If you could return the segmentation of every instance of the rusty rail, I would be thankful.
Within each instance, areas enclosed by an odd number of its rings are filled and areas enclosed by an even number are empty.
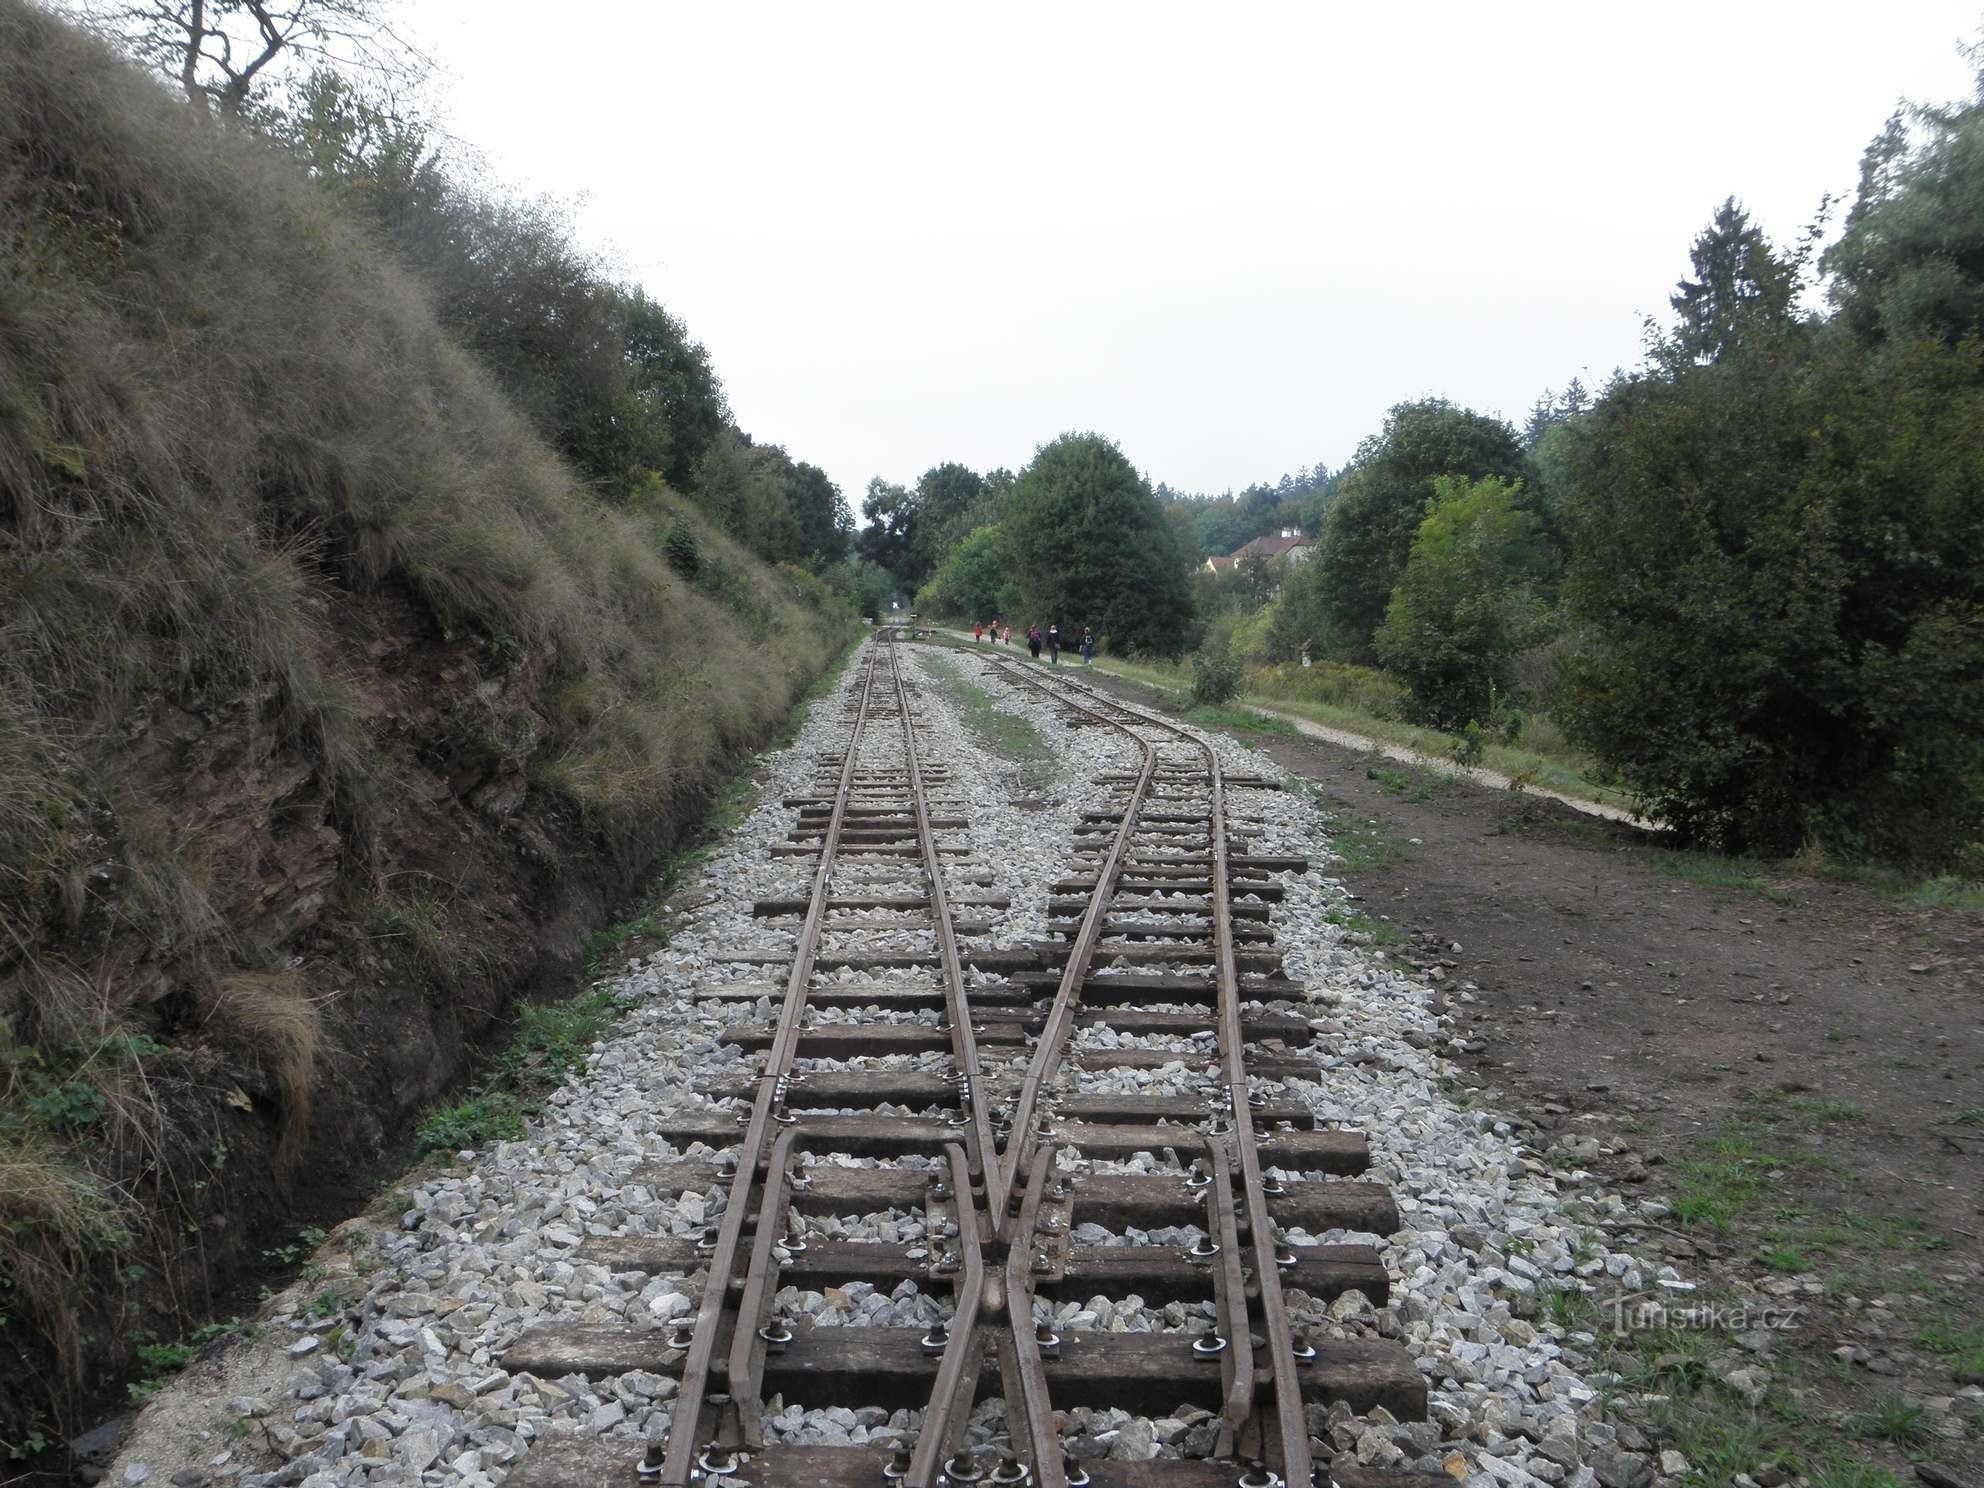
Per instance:
[[[1056,1003],[1056,1013],[1069,1016],[1111,899],[1122,853],[1156,764],[1155,748],[1128,724],[1167,732],[1199,750],[1208,780],[1212,921],[1217,982],[1217,1033],[1232,1125],[1229,1142],[1212,1146],[1215,1184],[1225,1182],[1229,1148],[1240,1169],[1240,1185],[1254,1263],[1252,1275],[1266,1346],[1276,1414],[1276,1468],[1283,1483],[1305,1488],[1314,1480],[1314,1466],[1302,1403],[1298,1360],[1279,1275],[1285,1258],[1269,1215],[1249,1096],[1240,1018],[1239,976],[1234,940],[1223,774],[1216,748],[1202,736],[1158,716],[1101,695],[1085,685],[1059,676],[1044,681],[1034,669],[1007,663],[1006,672],[1074,711],[1118,730],[1137,744],[1142,755],[1138,781],[1109,854],[1110,873],[1100,874],[1082,925],[1080,973],[1073,956]],[[1249,1330],[1231,1321],[1225,1349],[1247,1349],[1249,1358],[1222,1365],[1230,1384],[1222,1431],[1238,1431],[1237,1414],[1250,1413],[1254,1384]],[[1048,1039],[1044,1033],[1029,1081],[1058,1065],[1059,1046],[1048,1064]]]
[[[697,1472],[696,1452],[731,1277],[758,1173],[798,1044],[800,1025],[829,896],[834,866],[875,684],[873,657],[866,668],[828,826],[811,887],[809,907],[796,946],[779,1019],[777,1043],[767,1057],[738,1156],[735,1172],[713,1250],[662,1458],[656,1462],[652,1447],[638,1467],[638,1477],[666,1488],[691,1488]]]
[[[952,893],[940,829],[966,825],[933,809],[932,785],[949,767],[923,758],[906,669],[892,633],[880,633],[865,658],[837,776],[820,775],[779,855],[819,852],[775,1019],[735,1029],[735,1041],[764,1055],[743,1123],[722,1217],[705,1234],[706,1271],[665,1442],[649,1447],[638,1476],[656,1488],[724,1488],[763,1478],[767,1487],[1084,1488],[1091,1474],[1065,1453],[1054,1395],[1093,1404],[1093,1381],[1155,1381],[1215,1408],[1210,1461],[1143,1464],[1134,1488],[1206,1488],[1205,1472],[1231,1463],[1236,1488],[1320,1488],[1304,1416],[1302,1371],[1318,1354],[1290,1326],[1283,1266],[1296,1265],[1296,1285],[1385,1286],[1375,1255],[1302,1261],[1284,1249],[1268,1202],[1293,1203],[1264,1173],[1263,1142],[1275,1162],[1356,1174],[1352,1149],[1285,1102],[1256,1112],[1249,1072],[1290,1065],[1272,1051],[1249,1066],[1248,1039],[1283,1038],[1304,1019],[1241,1011],[1243,985],[1274,996],[1281,975],[1258,902],[1236,936],[1233,873],[1259,878],[1294,863],[1231,847],[1224,774],[1215,746],[1191,730],[1039,668],[994,662],[1057,705],[1120,734],[1136,751],[1109,809],[1084,816],[1079,874],[1056,886],[1060,905],[1058,971],[1046,951],[961,946],[957,901],[1006,904]],[[1186,1253],[1072,1248],[1072,1186],[1054,1158],[1061,1137],[1098,1156],[1147,1150],[1173,1132],[1198,1155],[1187,1190],[1133,1177],[1099,1177],[1113,1212],[1140,1225],[1142,1205],[1203,1218],[1207,1240]],[[1058,1094],[1078,1026],[1099,1017],[1128,1028],[1211,1030],[1219,1057],[1210,1093],[1127,1099]],[[882,1405],[921,1407],[921,1429],[887,1460],[852,1448],[833,1461],[765,1441],[763,1398],[832,1377],[847,1401],[867,1394],[870,1363],[889,1377]],[[1036,1316],[1036,1301],[1065,1295],[1086,1274],[1104,1291],[1130,1277],[1157,1275],[1212,1303],[1215,1335],[1134,1335],[1123,1375],[1110,1366],[1121,1336],[1076,1330],[1065,1341]],[[888,1339],[867,1328],[799,1330],[775,1312],[780,1285],[822,1286],[849,1266],[868,1279],[951,1285],[955,1305],[942,1335]],[[924,1250],[842,1241],[781,1246],[789,1217],[864,1211],[826,1207],[830,1193],[860,1191],[875,1208],[923,1204]],[[937,981],[875,983],[885,1006],[940,1010],[941,1025],[807,1025],[810,995],[838,1008],[862,1004],[834,967],[935,965]],[[935,950],[885,945],[866,963],[821,948],[833,906],[856,910],[928,909]],[[824,1112],[787,1109],[809,1086],[793,1070],[801,1053],[946,1052],[949,1073],[904,1068],[814,1075]],[[935,1169],[836,1168],[822,1189],[793,1166],[806,1137],[821,1151],[938,1156]],[[1006,1405],[1007,1456],[990,1472],[966,1443],[973,1406],[995,1367]],[[834,1115],[866,1090],[872,1102],[956,1105],[950,1119]],[[1116,905],[1126,880],[1156,887],[1204,876],[1187,911],[1144,897]],[[1423,1384],[1402,1354],[1382,1386],[1423,1416]],[[1169,981],[1193,1013],[1137,1008],[1135,990]],[[649,1270],[692,1246],[666,1239],[597,1241],[607,1248],[649,1245]],[[1330,1396],[1370,1357],[1351,1342],[1336,1348]],[[970,987],[965,967],[1005,967],[1011,982]],[[887,880],[922,882],[860,895],[867,863]],[[902,748],[883,765],[862,764],[886,749],[890,705]],[[519,1488],[567,1488],[571,1477],[534,1478],[527,1458]],[[1308,1215],[1372,1199],[1310,1196]],[[1006,1132],[993,1125],[999,1090],[1014,1090]],[[686,1116],[676,1128],[691,1139],[728,1143]],[[799,916],[797,896],[753,912]],[[1107,1488],[1120,1487],[1119,1464],[1097,1470]],[[1176,1337],[1184,1358],[1148,1346]],[[980,1050],[1001,1061],[988,1079]],[[1161,973],[1138,975],[1140,955]]]

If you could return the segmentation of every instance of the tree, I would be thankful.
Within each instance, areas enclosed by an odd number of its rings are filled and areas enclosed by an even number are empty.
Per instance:
[[[705,348],[689,336],[683,323],[635,285],[612,292],[624,362],[624,390],[618,415],[628,434],[627,462],[655,470],[672,486],[687,491],[695,471],[730,418],[725,396]]]
[[[1825,254],[1821,264],[1831,278],[1830,297],[1848,326],[1866,342],[1930,335],[1951,343],[1984,331],[1984,66],[1971,100],[1942,107],[1914,106],[1898,112],[1864,153],[1855,201],[1838,240]]]
[[[996,516],[983,510],[986,482],[962,463],[948,462],[926,471],[916,483],[913,526],[909,536],[910,572],[905,575],[905,583],[918,582],[935,571],[947,553],[969,533]]]
[[[1277,648],[1290,653],[1306,642],[1350,660],[1371,660],[1371,637],[1381,622],[1438,476],[1457,475],[1473,478],[1492,476],[1513,482],[1523,475],[1523,452],[1514,432],[1505,422],[1436,399],[1394,406],[1381,433],[1365,442],[1332,499],[1314,556],[1284,586]]]
[[[852,517],[841,491],[822,469],[807,462],[797,462],[787,479],[787,500],[798,528],[800,553],[812,564],[838,562],[847,553],[852,533]]]
[[[1118,648],[1176,655],[1186,643],[1191,607],[1184,559],[1150,487],[1114,443],[1096,434],[1070,434],[1041,446],[1014,486],[1007,521],[1022,598],[1031,619],[1069,629],[1087,626]]]
[[[997,524],[978,527],[950,550],[940,567],[918,595],[918,608],[970,621],[987,621],[1014,616],[1020,604],[1011,539],[1005,529]]]
[[[1797,292],[1796,276],[1791,266],[1781,260],[1732,196],[1717,208],[1710,226],[1697,237],[1689,255],[1696,279],[1680,281],[1670,303],[1680,319],[1668,345],[1669,352],[1697,362],[1713,361],[1730,351],[1746,328],[1782,323],[1790,318]]]
[[[862,558],[854,557],[843,559],[827,567],[821,575],[833,590],[851,597],[860,615],[872,620],[879,619],[892,600],[896,587],[894,577],[887,571]]]
[[[280,102],[265,102],[251,109],[248,118],[256,130],[291,151],[319,181],[344,192],[353,209],[380,221],[380,198],[419,198],[431,212],[445,195],[446,183],[426,125],[416,116],[374,96],[339,71],[319,66],[294,83]]]
[[[1518,505],[1520,487],[1496,478],[1439,477],[1435,482],[1435,497],[1414,538],[1410,556],[1373,643],[1381,663],[1409,687],[1416,719],[1447,730],[1490,718],[1496,697],[1514,694],[1514,656],[1545,639],[1550,621],[1544,591],[1553,557],[1537,516]]]
[[[782,448],[756,445],[748,435],[726,424],[698,466],[693,484],[694,498],[727,532],[761,556],[776,561],[797,561],[806,557],[800,525],[788,497],[788,485],[794,466]]]
[[[864,525],[856,541],[861,557],[901,578],[912,559],[911,547],[917,512],[916,496],[903,485],[888,482],[877,476],[870,480],[861,508]]]
[[[429,66],[389,25],[383,0],[85,0],[76,6],[78,19],[127,49],[138,59],[177,84],[198,113],[242,118],[293,65],[367,78],[379,92],[412,86]]]
[[[1524,428],[1522,442],[1526,451],[1532,452],[1551,429],[1586,412],[1590,406],[1590,397],[1579,378],[1573,377],[1560,397],[1547,388],[1533,404]]]
[[[1737,851],[1787,852],[1814,838],[1833,850],[1931,866],[1962,866],[1984,838],[1984,432],[1979,345],[1919,337],[1870,352],[1843,326],[1819,335],[1757,335],[1742,327],[1713,364],[1657,356],[1649,371],[1615,386],[1569,440],[1571,558],[1563,586],[1573,645],[1556,714],[1571,736],[1626,778],[1646,808],[1690,840]]]

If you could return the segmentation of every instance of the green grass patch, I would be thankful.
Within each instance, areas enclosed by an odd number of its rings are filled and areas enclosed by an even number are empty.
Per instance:
[[[506,1092],[492,1092],[472,1096],[460,1102],[436,1108],[427,1115],[418,1128],[417,1145],[421,1153],[448,1152],[481,1146],[495,1141],[518,1140],[524,1136],[524,1110],[517,1098]]]
[[[1363,826],[1335,825],[1330,832],[1330,845],[1342,868],[1353,873],[1366,868],[1380,867],[1402,861],[1409,855],[1407,845],[1394,834],[1376,824]]]
[[[1803,902],[1802,895],[1767,878],[1764,865],[1755,859],[1724,856],[1709,852],[1686,849],[1654,849],[1647,854],[1646,861],[1656,872],[1707,887],[1734,889],[1753,893],[1779,904],[1795,905]]]
[[[1866,1108],[1850,1101],[1820,1098],[1793,1100],[1792,1106],[1799,1116],[1812,1123],[1855,1121],[1864,1120],[1868,1114]]]
[[[1839,1453],[1832,1456],[1810,1476],[1811,1488],[1901,1488],[1899,1481],[1890,1470]]]
[[[555,1083],[565,1072],[582,1067],[593,1043],[613,1024],[623,1006],[607,986],[595,986],[584,994],[564,1002],[524,1004],[518,1011],[516,1035],[501,1057],[501,1067],[512,1074]]]
[[[1324,917],[1327,923],[1340,926],[1350,932],[1366,935],[1374,945],[1387,946],[1403,944],[1407,937],[1391,923],[1338,907],[1327,910]]]
[[[588,933],[583,942],[588,970],[596,970],[618,949],[634,940],[667,939],[661,928],[658,909],[651,909],[626,920]]]
[[[1788,1158],[1760,1147],[1752,1133],[1733,1123],[1731,1127],[1699,1144],[1692,1154],[1673,1165],[1678,1182],[1673,1199],[1675,1217],[1686,1225],[1700,1225],[1725,1234],[1734,1219],[1756,1206],[1775,1189],[1767,1174],[1786,1165]]]
[[[1961,1327],[1945,1319],[1922,1330],[1916,1336],[1916,1344],[1947,1360],[1952,1372],[1960,1373],[1984,1373],[1984,1329],[1975,1326]]]
[[[1642,1425],[1665,1446],[1681,1452],[1691,1464],[1679,1481],[1687,1488],[1722,1488],[1738,1473],[1751,1473],[1766,1462],[1777,1462],[1817,1483],[1834,1473],[1834,1488],[1895,1488],[1894,1481],[1874,1468],[1856,1479],[1856,1452],[1865,1452],[1850,1415],[1803,1405],[1793,1389],[1805,1375],[1795,1356],[1774,1362],[1764,1398],[1754,1406],[1715,1376],[1715,1362],[1729,1348],[1726,1336],[1704,1329],[1662,1327],[1618,1332],[1600,1329],[1598,1346],[1604,1367],[1620,1376],[1623,1388],[1665,1398]]]
[[[1539,1313],[1547,1321],[1566,1332],[1588,1327],[1596,1308],[1590,1296],[1579,1287],[1559,1285],[1549,1281],[1539,1283],[1536,1291]]]
[[[1029,719],[1000,706],[985,690],[969,680],[957,663],[941,652],[930,652],[925,659],[926,666],[940,677],[941,685],[956,704],[967,732],[986,753],[1017,763],[1023,788],[1037,792],[1052,784],[1057,771],[1058,757]]]
[[[1774,1271],[1793,1274],[1809,1272],[1814,1269],[1813,1261],[1803,1248],[1795,1244],[1781,1243],[1767,1246],[1759,1252],[1759,1260],[1768,1268]]]
[[[1326,799],[1314,782],[1297,777],[1288,777],[1287,788],[1304,798],[1322,819],[1322,824],[1339,867],[1349,872],[1396,863],[1410,856],[1407,844],[1381,822],[1368,818],[1355,822],[1345,814],[1353,808],[1340,799]]]
[[[1230,732],[1250,735],[1291,737],[1299,734],[1299,730],[1287,720],[1261,713],[1245,707],[1228,704],[1224,705],[1195,705],[1185,710],[1183,716],[1188,721],[1202,727],[1223,729]]]
[[[241,1326],[238,1317],[203,1324],[175,1342],[140,1342],[135,1351],[140,1378],[126,1383],[127,1394],[133,1403],[141,1404],[162,1388],[169,1378],[185,1367],[206,1345],[222,1335],[236,1331]]]
[[[624,1009],[624,1003],[603,984],[565,1002],[523,1004],[518,1011],[514,1036],[496,1061],[491,1077],[476,1086],[462,1100],[430,1110],[417,1129],[417,1146],[420,1153],[449,1152],[524,1137],[526,1119],[568,1072],[582,1068],[592,1047]]]
[[[1904,1446],[1920,1438],[1925,1432],[1922,1406],[1896,1397],[1878,1400],[1869,1410],[1850,1413],[1846,1419],[1846,1429],[1854,1436],[1862,1440],[1877,1440]]]
[[[1900,895],[1906,902],[1927,908],[1952,908],[1984,913],[1984,884],[1943,875],[1923,880],[1900,891]]]
[[[1945,874],[1923,877],[1880,865],[1820,859],[1805,862],[1807,869],[1819,877],[1872,890],[1888,898],[1921,908],[1948,909],[1984,912],[1984,882]]]

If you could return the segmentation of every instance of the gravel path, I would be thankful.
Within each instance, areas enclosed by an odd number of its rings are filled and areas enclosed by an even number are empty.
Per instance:
[[[639,1371],[607,1381],[506,1374],[496,1361],[529,1328],[557,1321],[660,1329],[693,1311],[687,1280],[612,1273],[573,1254],[585,1236],[696,1234],[722,1210],[723,1191],[662,1197],[639,1182],[644,1163],[710,1155],[699,1143],[678,1152],[659,1134],[663,1116],[736,1106],[699,1095],[693,1085],[747,1079],[751,1063],[715,1038],[722,1024],[770,1014],[771,1004],[697,1002],[690,989],[720,981],[765,982],[766,970],[717,958],[790,940],[789,922],[753,920],[752,899],[804,895],[811,862],[766,856],[797,816],[779,800],[812,790],[820,758],[845,748],[851,667],[837,695],[816,705],[794,745],[761,763],[757,807],[703,868],[691,923],[663,949],[608,980],[629,1010],[578,1075],[555,1093],[526,1139],[473,1152],[412,1182],[397,1226],[346,1226],[324,1252],[350,1295],[330,1316],[311,1316],[320,1282],[300,1284],[271,1303],[262,1334],[215,1368],[189,1370],[148,1411],[113,1472],[122,1483],[346,1484],[494,1486],[535,1439],[574,1433],[625,1437],[631,1458],[666,1426],[674,1380]],[[1291,977],[1306,984],[1307,1003],[1269,1007],[1326,1020],[1321,1080],[1256,1081],[1262,1092],[1309,1101],[1320,1116],[1369,1133],[1375,1179],[1393,1186],[1405,1227],[1395,1236],[1292,1232],[1292,1244],[1377,1243],[1397,1281],[1391,1307],[1378,1312],[1357,1292],[1324,1306],[1296,1292],[1290,1302],[1317,1335],[1399,1339],[1429,1377],[1430,1422],[1409,1424],[1312,1407],[1312,1429],[1364,1464],[1445,1471],[1477,1488],[1496,1483],[1649,1488],[1660,1465],[1599,1414],[1600,1378],[1579,1372],[1582,1344],[1549,1320],[1548,1290],[1589,1285],[1685,1292],[1684,1278],[1607,1247],[1607,1230],[1567,1219],[1558,1179],[1520,1144],[1517,1126],[1449,1098],[1448,1040],[1429,991],[1331,921],[1345,906],[1319,813],[1301,791],[1237,793],[1236,812],[1263,822],[1255,851],[1307,855],[1316,866],[1286,883],[1272,922]],[[926,758],[952,765],[933,814],[968,819],[939,840],[968,846],[992,883],[953,882],[953,893],[1011,896],[977,944],[1016,945],[1046,934],[1046,886],[1061,874],[1077,817],[1110,797],[1095,775],[1125,768],[1130,751],[1111,730],[1066,727],[1049,707],[990,673],[973,681],[1030,719],[1055,757],[1054,789],[1022,808],[1015,768],[982,752],[948,705],[939,675],[913,650],[904,667],[920,679]],[[822,1327],[927,1326],[949,1315],[950,1299],[904,1282],[886,1295],[867,1286],[780,1292],[780,1305]],[[1201,1411],[1144,1419],[1116,1411],[1071,1411],[1067,1431],[1076,1454],[1138,1459],[1200,1448],[1211,1432]],[[1102,1297],[1037,1307],[1056,1327],[1192,1333],[1211,1328],[1208,1308]],[[912,1433],[915,1413],[791,1408],[769,1422],[773,1440],[860,1443]],[[1066,1083],[1084,1092],[1192,1093],[1193,1040],[1130,1038],[1092,1027],[1082,1046],[1178,1047],[1181,1060],[1154,1070],[1085,1071]],[[820,1235],[917,1240],[921,1215],[890,1211],[807,1221]],[[942,1054],[799,1062],[802,1068],[945,1069]],[[837,931],[832,945],[922,946],[925,932],[892,928]],[[1117,1234],[1082,1225],[1083,1243],[1192,1243],[1194,1228]],[[1230,771],[1277,775],[1265,758],[1218,739]],[[912,875],[887,865],[860,871],[882,892],[915,892]],[[1004,1421],[995,1402],[973,1414],[974,1440],[1004,1440]],[[1624,1217],[1626,1201],[1579,1188],[1579,1202]],[[1157,1171],[1163,1160],[1142,1155],[1090,1171]],[[839,981],[886,982],[891,973],[848,972]]]

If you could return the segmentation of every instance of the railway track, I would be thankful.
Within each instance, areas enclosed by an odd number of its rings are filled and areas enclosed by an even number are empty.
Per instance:
[[[1352,1289],[1383,1305],[1390,1279],[1369,1246],[1289,1243],[1331,1229],[1390,1234],[1398,1211],[1384,1187],[1359,1179],[1369,1160],[1363,1133],[1328,1129],[1281,1082],[1317,1077],[1316,1034],[1272,944],[1279,875],[1307,864],[1254,851],[1239,799],[1274,782],[1230,775],[1199,735],[1028,665],[994,663],[1006,679],[1073,722],[1120,738],[1124,763],[1077,825],[1064,876],[1049,886],[1047,938],[1019,948],[981,944],[992,914],[1006,909],[946,793],[950,767],[928,753],[901,644],[878,635],[850,692],[847,746],[827,760],[775,854],[811,864],[808,892],[753,905],[768,925],[797,924],[792,944],[732,952],[732,963],[783,971],[782,980],[713,982],[702,995],[769,1011],[723,1030],[751,1061],[752,1077],[706,1087],[723,1108],[670,1119],[663,1131],[683,1157],[643,1173],[654,1193],[711,1195],[711,1224],[696,1238],[590,1237],[579,1256],[614,1271],[702,1277],[692,1311],[666,1327],[547,1326],[521,1337],[501,1367],[546,1378],[650,1371],[677,1379],[668,1432],[636,1463],[611,1439],[540,1442],[510,1477],[517,1488],[614,1481],[674,1488],[876,1484],[1313,1488],[1410,1481],[1318,1458],[1316,1414],[1338,1407],[1424,1420],[1427,1388],[1406,1351],[1385,1341],[1333,1336],[1326,1304]],[[1113,1408],[1184,1423],[1183,1456],[1117,1461],[1073,1455],[1063,1433],[1068,1413]],[[888,1445],[797,1446],[767,1433],[768,1410],[792,1404],[886,1413]],[[920,1326],[815,1327],[780,1299],[863,1286],[914,1300]],[[1136,1332],[1081,1325],[1113,1304],[1142,1308]]]

